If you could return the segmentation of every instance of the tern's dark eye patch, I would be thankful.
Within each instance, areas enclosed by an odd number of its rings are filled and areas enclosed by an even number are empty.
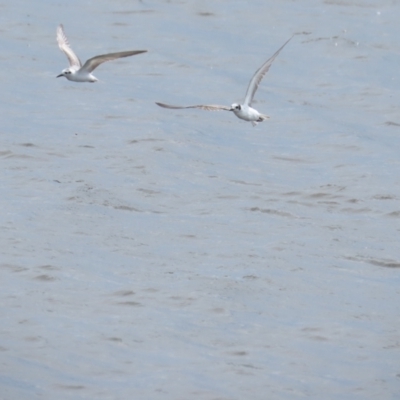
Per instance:
[[[237,105],[236,108],[237,110],[241,110],[241,106],[239,105]]]

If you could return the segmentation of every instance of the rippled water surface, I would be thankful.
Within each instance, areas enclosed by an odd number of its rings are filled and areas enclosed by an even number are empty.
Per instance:
[[[1,61],[0,230],[1,327],[0,332],[0,398],[5,400],[46,399],[262,400],[269,399],[397,399],[400,395],[400,278],[400,109],[400,1],[217,0],[211,1],[108,1],[30,2],[0,1]],[[298,33],[278,56],[256,94],[254,106],[272,118],[254,128],[230,113],[195,110],[168,110],[157,107],[155,101],[177,104],[229,104],[242,100],[250,77],[293,33]],[[62,21],[71,44],[82,60],[106,52],[147,49],[148,53],[102,65],[95,72],[99,83],[79,84],[55,78],[68,63],[55,42],[56,26]]]

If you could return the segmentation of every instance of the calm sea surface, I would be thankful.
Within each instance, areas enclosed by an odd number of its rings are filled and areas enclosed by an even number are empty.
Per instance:
[[[400,44],[400,1],[224,0],[202,1],[16,1],[0,1],[1,64],[0,189],[0,400],[60,399],[239,400],[291,399],[398,399],[400,395]],[[242,102],[251,74],[294,33],[298,33],[282,51],[256,92],[254,107],[272,118],[254,128],[230,113],[195,110],[168,110],[157,107],[155,101],[181,105]],[[56,26],[62,22],[72,47],[83,61],[95,55],[115,51],[148,49],[148,53],[104,64],[96,70],[97,84],[79,84],[54,78],[68,65],[55,40]]]

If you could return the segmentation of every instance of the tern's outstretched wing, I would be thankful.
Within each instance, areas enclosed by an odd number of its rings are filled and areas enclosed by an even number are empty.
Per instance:
[[[135,51],[126,51],[122,52],[112,53],[96,56],[86,61],[82,68],[90,73],[91,72],[101,64],[108,61],[115,60],[115,59],[127,57],[147,52],[147,50],[139,50]]]
[[[64,25],[60,24],[57,29],[57,39],[58,45],[61,51],[63,51],[67,57],[70,65],[70,67],[75,67],[79,69],[82,65],[78,57],[73,51],[70,46],[67,38],[64,32],[63,26]]]
[[[162,103],[156,102],[157,105],[164,108],[173,109],[182,109],[197,108],[209,111],[218,111],[222,110],[231,111],[231,107],[224,106],[218,105],[202,105],[182,106],[177,106],[169,105]]]
[[[293,37],[294,35],[286,41],[275,53],[272,57],[265,62],[255,73],[250,82],[245,97],[244,104],[250,106],[253,100],[254,95],[261,81],[265,75],[268,71],[273,62],[280,52]]]

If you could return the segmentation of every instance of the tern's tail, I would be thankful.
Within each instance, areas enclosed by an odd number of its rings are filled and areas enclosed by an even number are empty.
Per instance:
[[[252,121],[252,125],[255,126],[259,123],[257,122],[261,122],[265,120],[270,119],[270,117],[264,114],[260,114],[258,119],[256,120],[258,121]]]

